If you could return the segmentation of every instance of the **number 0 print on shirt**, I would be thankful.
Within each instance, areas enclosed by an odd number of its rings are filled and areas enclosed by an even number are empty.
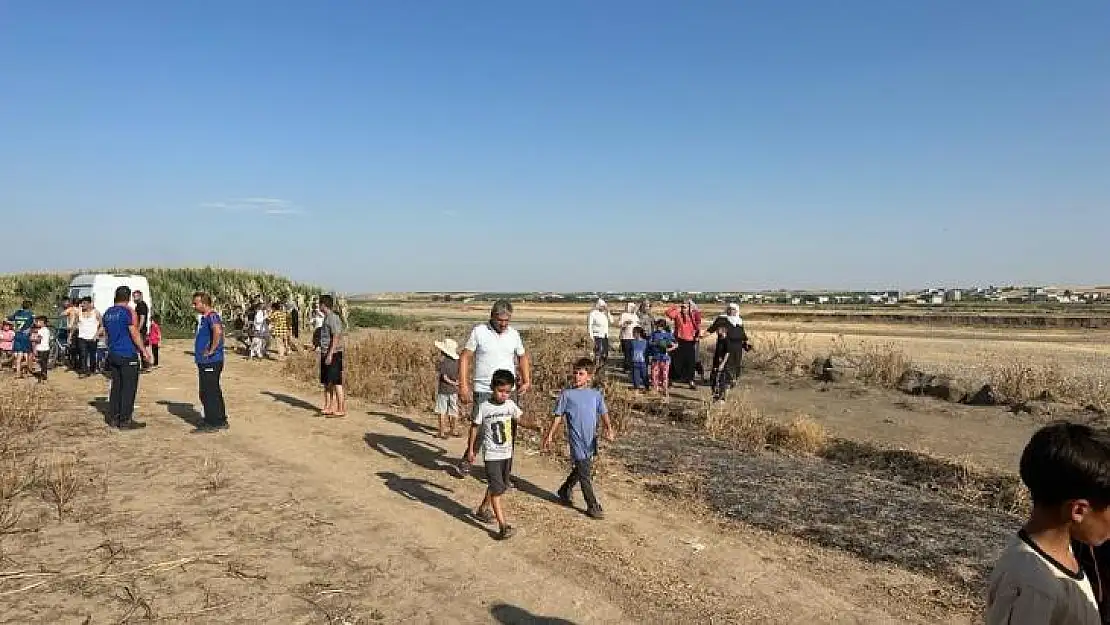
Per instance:
[[[482,404],[474,420],[474,424],[482,427],[482,446],[484,460],[502,460],[511,458],[513,450],[513,420],[519,418],[522,413],[518,406],[511,400],[499,405],[488,402]]]
[[[494,442],[498,445],[504,445],[511,442],[511,426],[505,421],[497,421],[491,425],[491,435]]]

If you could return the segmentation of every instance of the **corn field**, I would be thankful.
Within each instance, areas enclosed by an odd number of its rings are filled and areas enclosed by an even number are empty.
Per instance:
[[[168,328],[191,329],[195,324],[195,316],[191,307],[191,298],[194,291],[202,290],[211,294],[216,308],[226,315],[239,306],[247,307],[253,299],[287,301],[294,300],[302,314],[306,313],[310,301],[324,291],[314,286],[294,282],[286,278],[272,274],[239,270],[205,267],[201,268],[140,268],[89,270],[76,273],[132,273],[142,275],[148,279],[153,296],[152,309],[162,316],[162,325]],[[0,309],[5,316],[20,305],[21,300],[28,299],[33,302],[35,311],[48,314],[54,311],[57,302],[67,294],[67,287],[75,273],[43,273],[0,276]]]

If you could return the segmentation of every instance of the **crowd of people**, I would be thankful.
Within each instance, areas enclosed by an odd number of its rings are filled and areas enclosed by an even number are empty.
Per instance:
[[[91,297],[63,299],[59,307],[49,314],[35,314],[31,300],[24,300],[20,308],[3,320],[0,330],[0,366],[11,366],[18,378],[31,374],[46,382],[50,369],[62,365],[84,377],[97,373],[107,372],[108,336],[101,314],[94,308]],[[159,315],[153,315],[140,290],[129,294],[125,305],[135,319],[136,327],[143,344],[152,354],[152,359],[142,364],[145,371],[158,365],[161,331]]]
[[[1110,621],[1110,430],[1072,423],[1053,423],[1036,431],[1022,453],[1019,473],[1033,500],[1029,518],[999,557],[988,580],[985,620],[989,625],[1102,625]],[[699,339],[716,336],[710,384],[722,395],[738,376],[742,353],[751,347],[736,305],[730,303],[703,333],[701,313],[692,301],[670,306],[660,318],[653,318],[648,302],[630,306],[614,321],[603,300],[589,313],[588,328],[595,345],[594,358],[580,358],[569,368],[571,383],[553,400],[553,423],[542,436],[542,448],[550,448],[559,429],[565,428],[572,469],[556,493],[559,504],[573,506],[573,490],[580,487],[590,518],[606,517],[591,479],[600,433],[612,441],[614,434],[603,392],[592,380],[608,363],[608,324],[619,324],[622,363],[634,387],[643,390],[650,370],[651,386],[664,393],[671,383],[693,384]],[[523,415],[518,399],[531,391],[531,362],[520,334],[511,326],[512,304],[502,299],[493,305],[488,321],[473,327],[462,349],[451,339],[435,342],[444,357],[437,370],[436,408],[440,437],[458,436],[457,421],[465,409],[470,426],[457,474],[463,477],[482,454],[487,488],[472,515],[481,522],[496,525],[495,537],[504,541],[514,535],[504,495],[511,489],[518,423]],[[116,289],[113,306],[100,315],[88,299],[66,302],[61,331],[54,331],[47,316],[35,314],[29,301],[2,322],[0,347],[19,376],[27,369],[46,381],[55,341],[73,346],[69,367],[85,376],[102,360],[112,383],[105,421],[124,431],[145,427],[133,418],[134,402],[143,365],[156,366],[160,327],[139,294],[124,286]],[[218,432],[229,428],[220,381],[224,363],[224,324],[207,293],[196,292],[191,302],[198,319],[193,348],[204,418],[196,432]],[[325,390],[323,415],[344,416],[343,374],[344,328],[333,299],[325,294],[312,308],[313,347],[319,351],[320,381]],[[286,335],[296,339],[300,329],[281,305],[243,310],[249,358],[258,357],[257,339],[290,348]]]
[[[650,302],[628,303],[625,310],[616,318],[610,313],[606,302],[599,298],[587,317],[587,331],[594,343],[594,356],[598,369],[604,369],[609,362],[611,325],[618,325],[621,359],[620,369],[629,375],[632,387],[640,391],[650,390],[668,397],[671,385],[680,384],[696,390],[698,379],[710,385],[715,400],[722,401],[739,379],[743,355],[752,348],[736,303],[727,303],[724,311],[703,331],[703,313],[693,299],[670,305],[658,319],[653,315]],[[701,360],[701,340],[715,338],[711,370],[706,371]]]

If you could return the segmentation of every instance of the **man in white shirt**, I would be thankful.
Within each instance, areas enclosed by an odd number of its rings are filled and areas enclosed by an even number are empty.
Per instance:
[[[460,354],[459,363],[459,400],[463,407],[471,406],[471,421],[476,415],[476,410],[491,397],[491,379],[494,372],[500,369],[511,371],[519,382],[515,392],[519,398],[531,389],[531,363],[520,336],[516,329],[511,327],[512,305],[508,300],[498,300],[492,307],[489,321],[474,327]]]
[[[609,313],[606,302],[599,298],[588,316],[588,331],[594,343],[594,355],[597,369],[601,370],[607,362],[609,350],[609,327],[613,320]]]
[[[531,369],[529,356],[525,351],[522,340],[516,329],[511,327],[512,305],[508,300],[499,300],[493,305],[489,322],[477,325],[472,330],[460,354],[459,396],[462,404],[476,406],[489,399],[491,378],[494,371],[502,369],[512,372],[520,382],[516,389],[517,395],[524,395],[531,387]]]

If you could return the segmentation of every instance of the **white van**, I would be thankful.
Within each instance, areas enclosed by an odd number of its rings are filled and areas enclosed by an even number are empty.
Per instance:
[[[120,286],[128,286],[133,291],[138,290],[142,292],[144,300],[150,308],[150,314],[154,314],[153,296],[146,278],[140,275],[130,274],[81,274],[74,277],[69,286],[68,295],[70,299],[87,297],[92,297],[94,308],[102,314],[114,304],[115,289]]]

